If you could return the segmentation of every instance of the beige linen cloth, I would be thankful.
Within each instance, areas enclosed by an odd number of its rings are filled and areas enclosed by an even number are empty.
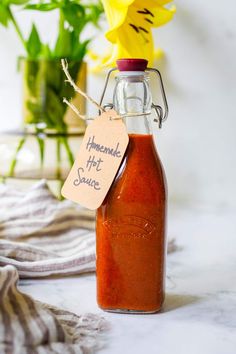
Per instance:
[[[17,288],[18,274],[17,270],[12,266],[0,267],[0,354],[85,354],[92,353],[102,345],[101,331],[107,328],[107,324],[104,319],[99,316],[90,314],[82,316],[78,316],[67,311],[62,310],[52,306],[44,304],[38,301],[34,300],[29,296],[20,292]]]
[[[12,265],[16,267],[21,278],[30,278],[43,277],[53,275],[64,275],[77,274],[95,270],[95,247],[94,224],[94,213],[80,208],[68,201],[60,201],[52,195],[44,179],[30,188],[27,192],[19,190],[7,185],[0,185],[0,266],[7,265]]]
[[[43,277],[53,275],[63,275],[76,274],[95,270],[95,245],[94,228],[94,214],[84,211],[67,201],[60,202],[52,195],[45,181],[41,181],[25,192],[6,185],[0,185],[0,354],[85,354],[92,353],[102,345],[100,333],[107,325],[102,317],[92,314],[79,316],[46,304],[41,303],[22,293],[17,288],[18,277]]]

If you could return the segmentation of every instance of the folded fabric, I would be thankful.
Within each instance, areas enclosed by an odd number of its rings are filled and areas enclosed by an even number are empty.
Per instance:
[[[80,316],[74,314],[40,302],[21,292],[17,289],[18,273],[16,269],[12,266],[0,267],[0,353],[11,354],[50,354],[54,353],[73,354],[88,354],[94,352],[95,349],[99,349],[102,345],[101,331],[107,328],[107,323],[103,318],[97,315],[91,314]]]
[[[83,209],[68,201],[59,201],[51,192],[48,187],[46,182],[43,180],[32,186],[27,192],[19,190],[7,185],[0,185],[0,266],[10,264],[14,266],[18,269],[20,277],[28,278],[37,277],[43,277],[51,275],[68,275],[81,273],[95,270],[95,246],[94,223],[94,213]]]
[[[16,267],[21,278],[29,278],[44,277],[52,275],[67,275],[78,274],[86,272],[95,271],[95,216],[94,212],[85,210],[71,202],[65,200],[60,202],[50,191],[45,180],[43,180],[32,186],[27,192],[5,185],[0,185],[0,266],[7,265],[12,265]],[[168,245],[168,251],[173,252],[176,248],[174,240],[171,240]]]

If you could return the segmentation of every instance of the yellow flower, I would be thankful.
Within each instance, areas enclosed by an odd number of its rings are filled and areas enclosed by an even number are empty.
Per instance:
[[[165,24],[172,19],[175,12],[175,7],[166,8],[165,5],[173,1],[171,0],[102,0],[106,15],[110,28],[106,34],[107,39],[113,44],[113,48],[111,56],[107,64],[114,64],[115,60],[119,58],[144,58],[148,60],[150,65],[152,65],[154,57],[154,46],[152,34],[152,27],[157,27]]]

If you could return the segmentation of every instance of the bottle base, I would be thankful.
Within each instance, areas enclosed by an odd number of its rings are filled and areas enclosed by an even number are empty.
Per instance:
[[[151,311],[145,310],[137,310],[121,309],[114,309],[104,308],[100,307],[103,311],[112,313],[125,314],[141,314],[139,315],[146,314],[154,314],[161,311],[161,308],[154,310],[149,310]]]

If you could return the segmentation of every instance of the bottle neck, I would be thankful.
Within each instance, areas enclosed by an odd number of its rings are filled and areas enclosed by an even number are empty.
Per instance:
[[[151,134],[150,115],[144,115],[151,112],[151,107],[152,99],[150,90],[149,85],[149,77],[147,73],[143,72],[120,72],[116,78],[116,84],[113,97],[113,103],[114,107],[118,114],[123,115],[129,114],[130,116],[124,118],[128,133],[133,134]],[[145,113],[144,114],[139,116],[132,115],[132,113],[139,114]]]
[[[139,116],[127,117],[123,119],[124,122],[127,128],[127,132],[130,134],[152,134],[152,130],[150,122],[150,117],[148,116],[142,115],[144,116]]]

